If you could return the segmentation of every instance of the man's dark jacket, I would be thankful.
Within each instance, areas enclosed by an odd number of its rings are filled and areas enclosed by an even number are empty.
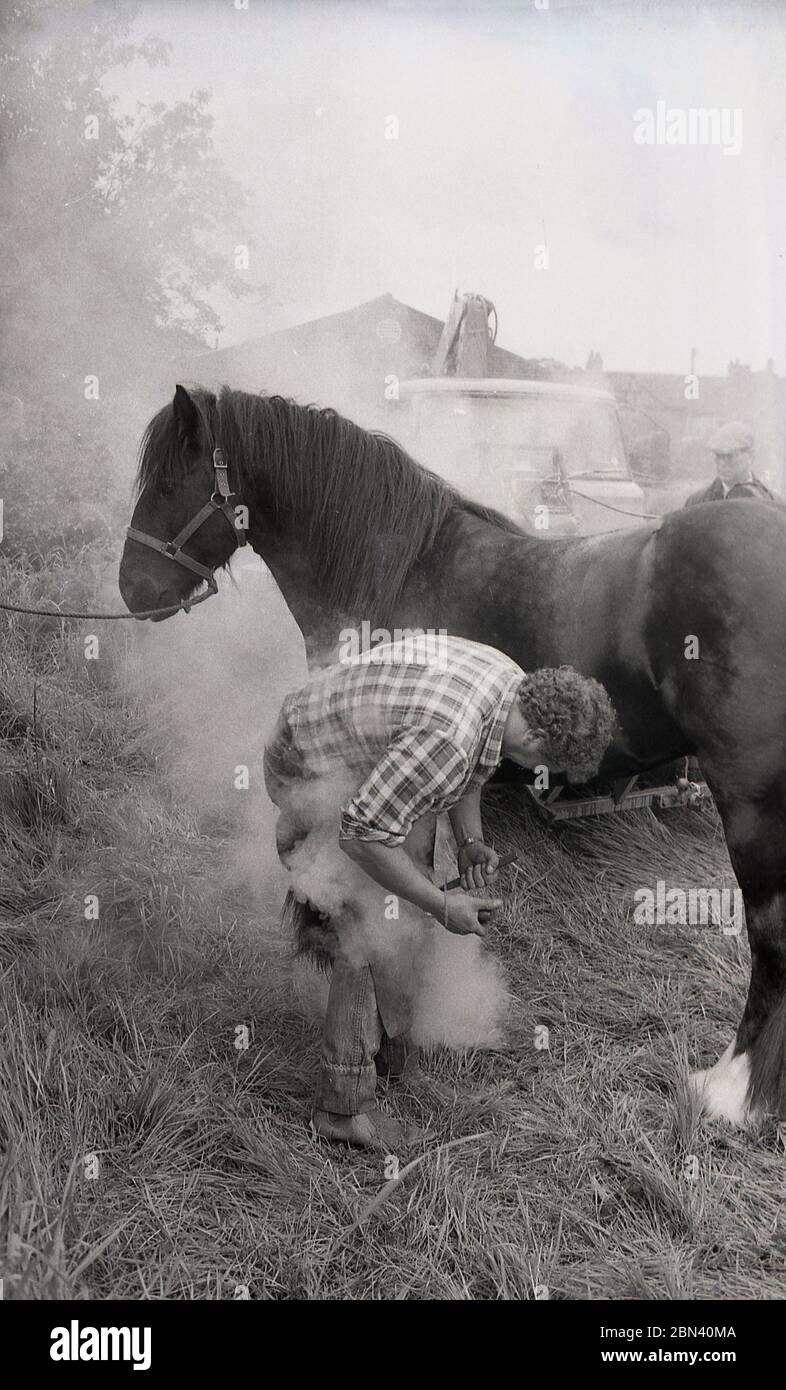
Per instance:
[[[739,498],[751,498],[778,503],[780,499],[762,482],[754,476],[747,481],[735,484],[730,487],[725,500],[735,500]],[[689,495],[684,505],[689,506],[697,505],[707,502],[724,500],[723,486],[720,479],[716,477],[710,485]]]

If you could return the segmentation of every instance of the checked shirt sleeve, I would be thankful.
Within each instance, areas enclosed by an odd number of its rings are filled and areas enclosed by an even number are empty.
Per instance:
[[[465,753],[441,731],[415,727],[402,732],[395,738],[362,785],[341,812],[340,838],[382,842],[394,847],[402,844],[415,821],[429,811],[452,805],[460,796],[468,775],[468,761]]]

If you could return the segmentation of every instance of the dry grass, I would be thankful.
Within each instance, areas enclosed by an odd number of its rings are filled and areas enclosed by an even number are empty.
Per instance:
[[[755,1136],[706,1126],[693,1114],[683,1088],[684,1071],[719,1055],[737,1023],[746,979],[745,945],[710,928],[643,928],[631,922],[632,891],[642,885],[729,882],[729,867],[714,812],[639,813],[548,832],[506,788],[489,796],[488,825],[498,847],[524,850],[524,866],[507,872],[505,913],[489,945],[503,957],[519,1003],[505,1050],[460,1056],[435,1052],[414,1089],[388,1096],[391,1109],[430,1126],[429,1143],[400,1181],[387,1185],[380,1160],[314,1143],[305,1129],[319,1036],[272,922],[257,922],[242,891],[226,883],[220,842],[168,795],[140,710],[112,683],[110,662],[84,663],[79,634],[44,625],[33,642],[22,619],[6,623],[0,678],[5,712],[0,819],[0,1266],[6,1298],[262,1298],[530,1299],[546,1287],[552,1299],[782,1298],[786,1256],[782,1210],[783,1146],[773,1126]],[[85,894],[101,900],[100,924],[84,919]],[[535,1049],[535,1025],[549,1027],[550,1049]],[[235,1047],[240,1024],[250,1028],[248,1050]],[[37,743],[30,733],[35,676]],[[123,647],[117,628],[105,641]]]

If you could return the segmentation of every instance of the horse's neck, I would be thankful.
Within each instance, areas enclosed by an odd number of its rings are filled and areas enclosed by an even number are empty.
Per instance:
[[[310,662],[334,659],[344,631],[367,623],[372,630],[386,623],[391,629],[417,627],[443,629],[492,643],[501,600],[500,573],[513,549],[521,562],[524,550],[533,551],[547,544],[503,530],[500,526],[459,508],[449,513],[432,547],[416,561],[391,608],[388,595],[381,595],[378,602],[363,600],[340,612],[329,602],[326,578],[316,573],[304,538],[307,527],[294,521],[278,532],[254,522],[254,515],[264,517],[266,509],[261,506],[251,511],[250,542],[271,572],[305,640]]]
[[[447,519],[434,546],[413,569],[394,610],[393,622],[400,627],[428,627],[497,647],[520,660],[519,652],[530,661],[545,636],[557,638],[553,613],[561,582],[561,562],[557,543],[506,530],[500,525],[459,508]]]
[[[252,526],[249,535],[250,544],[270,571],[291,613],[307,644],[315,635],[321,635],[334,617],[326,603],[306,554],[306,549],[294,533],[275,535],[260,532]]]

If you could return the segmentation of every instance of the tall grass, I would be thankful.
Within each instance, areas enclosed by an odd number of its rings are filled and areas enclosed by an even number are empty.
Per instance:
[[[273,915],[263,916],[226,867],[226,831],[173,794],[151,712],[118,679],[131,636],[123,623],[100,628],[101,658],[84,660],[85,625],[3,616],[0,676],[0,1266],[5,1298],[523,1299],[783,1297],[786,1239],[782,1219],[783,1144],[773,1125],[753,1136],[701,1123],[684,1089],[685,1071],[717,1056],[732,1034],[745,992],[746,945],[709,928],[640,928],[632,919],[632,892],[641,885],[730,882],[728,861],[714,810],[627,815],[550,831],[505,787],[488,795],[487,830],[497,847],[523,855],[504,881],[505,910],[488,944],[504,961],[517,1001],[505,1046],[492,1052],[430,1054],[421,1077],[384,1103],[428,1127],[427,1144],[398,1182],[388,1183],[381,1159],[316,1143],[306,1127],[318,1042],[311,978],[291,964]],[[102,604],[101,555],[90,552],[47,574],[21,561],[2,573],[2,594],[26,601],[69,590],[69,603]],[[549,1046],[535,1045],[536,1030],[546,1027]]]

